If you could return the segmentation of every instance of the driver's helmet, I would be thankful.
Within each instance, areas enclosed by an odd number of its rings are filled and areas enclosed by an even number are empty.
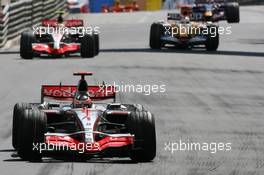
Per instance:
[[[59,14],[59,16],[57,20],[57,23],[56,28],[61,29],[63,29],[65,27],[64,22],[64,18],[63,20],[62,14]]]
[[[79,92],[77,93],[76,93],[73,103],[74,107],[77,108],[85,108],[83,107],[91,108],[92,104],[92,101],[87,92]]]
[[[183,8],[182,6],[180,12],[182,16],[186,17],[190,17],[192,13],[192,7],[187,6],[183,6]]]
[[[59,29],[62,29],[66,26],[62,23],[58,23],[56,27]]]
[[[79,82],[77,91],[75,95],[75,97],[73,103],[74,107],[77,108],[81,108],[86,107],[91,108],[92,106],[92,101],[89,95],[89,93],[87,89],[88,85],[86,81],[83,79],[82,78]]]

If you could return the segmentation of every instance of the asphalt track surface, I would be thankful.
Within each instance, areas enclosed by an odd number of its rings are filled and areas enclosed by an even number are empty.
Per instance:
[[[0,175],[34,174],[39,175],[60,174],[89,175],[102,174],[106,175],[119,174],[134,174],[203,175],[260,175],[264,174],[264,65],[264,9],[262,5],[258,7],[241,7],[241,23],[232,25],[232,35],[222,35],[219,50],[210,54],[202,50],[181,50],[167,49],[160,51],[151,51],[148,46],[150,24],[154,21],[166,18],[166,12],[143,12],[127,14],[94,14],[73,16],[72,18],[80,17],[86,20],[87,25],[97,25],[101,27],[101,51],[98,57],[91,59],[70,58],[62,59],[46,59],[22,60],[16,52],[17,46],[0,55],[0,80],[1,84],[0,93]],[[78,70],[95,72],[95,76],[90,78],[90,84],[99,83],[104,80],[108,83],[115,82],[119,84],[166,84],[166,93],[152,94],[148,96],[140,93],[121,93],[119,97],[120,102],[135,103],[140,103],[155,114],[156,118],[157,142],[157,155],[154,161],[149,163],[132,163],[129,159],[95,160],[84,162],[66,162],[49,159],[45,159],[42,163],[30,163],[11,157],[13,150],[11,143],[12,108],[16,102],[40,102],[40,85],[49,83],[56,84],[60,81],[72,84],[77,82],[77,78],[72,76],[72,72]],[[207,151],[176,151],[172,153],[165,149],[165,143],[172,142],[179,142],[179,140],[193,142],[215,142],[232,143],[232,151],[219,151],[214,154]],[[221,26],[227,26],[227,22],[221,22]]]

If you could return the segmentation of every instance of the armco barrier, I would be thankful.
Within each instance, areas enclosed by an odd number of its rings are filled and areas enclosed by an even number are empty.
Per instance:
[[[67,6],[65,0],[23,0],[25,1],[21,1],[7,5],[4,8],[0,13],[0,47],[4,46],[8,40],[12,39],[19,35],[19,34],[25,30],[29,29],[33,26],[39,24],[40,24],[41,20],[47,18],[51,18],[55,16],[56,15],[55,11],[60,10],[65,10]]]

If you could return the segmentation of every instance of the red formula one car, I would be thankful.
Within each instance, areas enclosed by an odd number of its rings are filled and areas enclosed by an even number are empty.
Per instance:
[[[43,54],[55,57],[69,56],[70,54],[79,53],[81,57],[86,58],[90,58],[98,55],[99,51],[99,31],[94,31],[91,27],[89,33],[87,32],[87,28],[85,28],[82,20],[64,20],[60,12],[58,19],[47,20],[43,20],[41,26],[34,28],[33,27],[34,31],[26,31],[21,34],[20,49],[20,56],[24,59],[32,59],[33,57],[40,56]]]
[[[116,96],[115,87],[106,85],[89,86],[85,79],[85,75],[92,75],[92,73],[86,72],[73,74],[81,77],[77,86],[67,85],[43,85],[41,92],[41,103],[17,103],[14,108],[13,117],[13,128],[12,139],[13,147],[18,151],[18,156],[25,160],[34,161],[41,161],[42,157],[65,158],[70,158],[74,160],[84,160],[92,158],[115,157],[129,157],[133,160],[139,162],[150,161],[154,159],[156,154],[156,140],[154,116],[140,104],[121,104],[115,102]],[[111,100],[115,101],[110,103],[96,103],[96,101],[107,100]]]

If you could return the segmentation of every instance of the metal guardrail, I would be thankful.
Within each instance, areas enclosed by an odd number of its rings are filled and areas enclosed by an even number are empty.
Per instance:
[[[56,16],[56,15],[55,11],[60,10],[65,10],[67,6],[66,1],[64,0],[26,0],[22,1],[16,2],[5,6],[3,10],[0,13],[0,48],[4,46],[8,40],[12,39],[19,35],[25,30],[30,29],[32,26],[40,24],[42,19],[51,18]]]

